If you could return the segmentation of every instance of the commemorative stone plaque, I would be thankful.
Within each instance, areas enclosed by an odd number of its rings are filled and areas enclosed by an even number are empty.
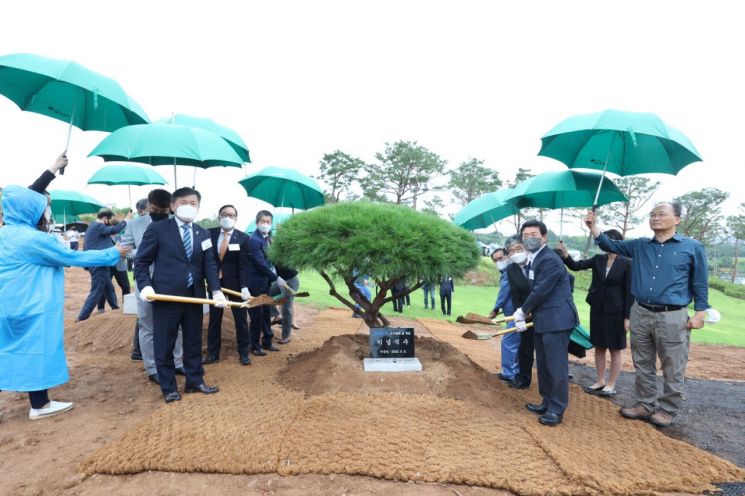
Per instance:
[[[386,327],[384,328],[370,328],[370,350],[371,358],[364,358],[364,371],[382,371],[386,372],[407,371],[422,371],[421,362],[415,356],[414,341],[414,328],[392,328]]]

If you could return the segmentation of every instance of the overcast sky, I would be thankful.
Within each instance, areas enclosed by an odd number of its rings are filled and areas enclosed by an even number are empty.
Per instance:
[[[558,161],[536,156],[542,135],[567,116],[610,108],[654,113],[689,137],[705,160],[688,166],[678,176],[652,176],[664,182],[656,199],[666,199],[696,189],[716,187],[732,193],[724,211],[731,215],[743,200],[742,153],[745,75],[741,62],[745,37],[737,2],[649,1],[600,2],[596,1],[468,2],[405,1],[179,2],[131,0],[125,3],[57,1],[11,2],[3,6],[0,53],[28,52],[77,62],[117,80],[154,120],[179,113],[208,117],[236,130],[249,146],[254,163],[240,168],[198,169],[196,182],[204,197],[200,216],[212,216],[222,203],[235,202],[240,213],[239,228],[247,225],[256,210],[267,205],[248,198],[237,182],[248,170],[276,164],[316,176],[321,155],[339,149],[371,162],[387,141],[415,140],[445,158],[451,168],[471,157],[479,158],[509,181],[520,166],[537,172],[565,169]],[[30,184],[64,147],[67,129],[64,123],[19,109],[0,96],[1,184]],[[54,181],[52,188],[81,190],[109,204],[127,205],[127,187],[84,186],[104,161],[85,157],[106,134],[73,130],[68,173]],[[179,185],[192,184],[192,168],[181,167]],[[172,183],[172,168],[155,168]],[[133,197],[146,196],[147,187],[133,188]],[[557,214],[546,220],[558,231]],[[565,232],[577,232],[577,227],[565,226]]]

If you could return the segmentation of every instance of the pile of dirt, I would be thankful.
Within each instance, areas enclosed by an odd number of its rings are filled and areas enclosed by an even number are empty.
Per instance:
[[[429,338],[416,338],[415,345],[416,355],[422,364],[422,372],[387,373],[383,372],[364,372],[362,359],[369,356],[369,337],[360,334],[335,336],[316,349],[290,358],[285,368],[278,373],[278,382],[289,389],[305,393],[306,397],[332,393],[344,392],[367,395],[394,393],[409,395],[428,395],[488,405],[500,400],[495,382],[488,372],[476,364],[466,355],[447,343]]]
[[[98,354],[117,354],[126,355],[131,349],[136,319],[135,315],[123,315],[121,310],[107,310],[101,314],[94,313],[89,319],[79,322],[69,319],[65,321],[65,349],[69,351]]]

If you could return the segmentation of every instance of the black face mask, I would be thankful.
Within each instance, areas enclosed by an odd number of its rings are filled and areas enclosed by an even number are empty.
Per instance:
[[[155,222],[167,219],[169,215],[168,213],[154,213],[152,212],[148,215],[150,215],[152,221]]]

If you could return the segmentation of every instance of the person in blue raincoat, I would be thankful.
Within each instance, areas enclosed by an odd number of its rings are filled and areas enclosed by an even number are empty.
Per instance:
[[[5,226],[0,230],[0,390],[28,392],[31,403],[30,419],[39,419],[69,410],[74,404],[49,400],[47,389],[66,383],[69,377],[63,345],[64,266],[112,266],[130,249],[117,246],[98,251],[77,252],[63,246],[47,233],[36,228],[44,216],[48,201],[46,196],[22,186],[12,185],[4,189],[2,200]]]

